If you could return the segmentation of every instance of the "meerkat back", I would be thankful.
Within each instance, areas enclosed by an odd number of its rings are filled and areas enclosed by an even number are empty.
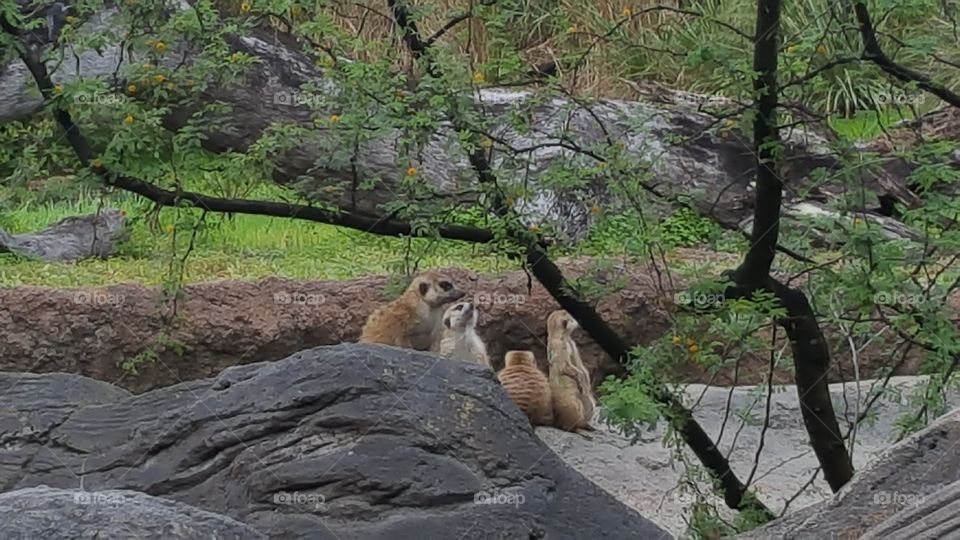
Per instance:
[[[566,311],[558,310],[548,316],[548,348],[549,382],[552,394],[555,426],[563,430],[589,429],[595,406],[589,374],[584,366],[577,347],[572,337],[572,332],[578,328],[576,321]]]
[[[553,424],[553,407],[550,386],[546,376],[536,366],[536,360],[534,354],[529,351],[508,351],[505,356],[505,367],[496,375],[509,396],[526,415],[532,424],[548,426]]]

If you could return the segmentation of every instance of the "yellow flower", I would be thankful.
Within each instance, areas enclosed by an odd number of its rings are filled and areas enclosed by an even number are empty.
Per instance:
[[[160,74],[158,74],[153,77],[154,82],[157,84],[161,84],[166,80],[164,75]]]
[[[321,64],[325,67],[331,67],[335,64],[334,63],[333,59],[329,56],[324,56],[321,61]]]
[[[791,45],[786,48],[786,52],[793,54],[797,49],[797,46],[795,45]]]
[[[62,85],[58,84],[57,84],[53,87],[53,91],[58,94],[62,93],[63,89]]]
[[[153,68],[153,65],[149,63],[144,63],[141,67],[145,70],[149,70]]]
[[[127,115],[124,119],[124,123],[128,124],[126,125],[131,125],[133,124],[135,120],[133,116],[131,115]]]
[[[67,16],[65,19],[65,21],[69,24],[73,24],[77,22],[78,21],[77,17],[73,16]]]
[[[627,7],[624,7],[622,13],[623,17],[628,18],[632,17],[632,12],[631,8]]]
[[[127,89],[128,93],[133,94],[137,93],[138,88],[136,84],[128,84]]]
[[[244,13],[246,13],[250,12],[252,7],[250,3],[248,2],[242,2],[240,6],[240,11]]]
[[[695,346],[696,344],[695,340],[694,340],[691,338],[687,338],[686,343],[689,346]]]
[[[485,81],[485,77],[482,73],[478,72],[473,75],[473,81],[478,84],[482,83]]]
[[[418,171],[416,167],[411,166],[407,169],[406,174],[411,177],[416,175]]]
[[[699,352],[699,348],[698,346],[694,344],[695,345],[689,345],[688,350],[691,355],[695,355]]]
[[[334,114],[329,117],[330,122],[336,124],[340,122],[341,117],[336,114]],[[408,173],[409,175],[409,170]]]
[[[598,163],[597,166],[600,170],[604,170],[606,168],[607,164],[606,162],[602,161]]]
[[[821,44],[816,47],[816,51],[817,53],[822,55],[826,54],[827,50],[827,48],[822,44]]]
[[[673,336],[672,339],[672,343],[676,345],[679,345],[681,342],[682,341],[680,337],[681,336]]]
[[[332,186],[325,186],[324,188],[324,192],[329,193],[327,194],[333,193],[336,191],[336,187]]]
[[[493,145],[493,141],[489,138],[488,137],[483,139],[482,144],[483,148],[488,149],[490,149]]]
[[[301,9],[299,5],[294,5],[290,7],[290,12],[294,17],[298,17],[301,13]]]
[[[858,217],[856,217],[855,219],[854,217],[853,224],[855,226],[857,226],[863,223],[863,219]]]
[[[95,158],[97,159],[92,160],[91,164],[94,169],[100,169],[103,167],[102,162],[99,158]]]
[[[166,232],[169,233],[173,233],[175,229],[175,225],[171,224],[168,224],[165,228]]]
[[[240,61],[242,57],[241,53],[237,52],[235,52],[231,54],[230,58],[230,62],[232,63],[236,63]]]
[[[736,123],[736,121],[732,119],[727,119],[724,121],[724,125],[727,127],[733,127]]]
[[[529,226],[529,230],[532,232],[537,232],[540,230],[540,226],[537,224],[532,224]]]
[[[160,51],[164,51],[166,47],[165,43],[162,41],[156,41],[153,46],[155,50]]]
[[[567,30],[568,33],[576,33],[578,30],[577,26],[575,25],[571,25]]]

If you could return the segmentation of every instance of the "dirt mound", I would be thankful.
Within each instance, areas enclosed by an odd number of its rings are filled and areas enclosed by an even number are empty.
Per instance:
[[[310,347],[356,341],[366,316],[388,299],[389,278],[381,276],[342,281],[298,281],[276,278],[253,282],[225,281],[187,286],[176,304],[162,301],[159,289],[127,284],[99,288],[67,289],[24,287],[0,290],[0,370],[75,373],[116,384],[137,393],[190,380],[211,377],[230,366],[265,360],[277,360]],[[479,329],[497,369],[508,349],[533,349],[545,370],[546,316],[559,306],[533,278],[518,270],[495,275],[477,275],[459,268],[447,271],[471,293],[481,310]],[[625,283],[622,289],[597,301],[598,312],[630,343],[646,346],[672,328],[668,312],[662,307],[660,277],[643,266],[616,263],[597,273],[589,260],[563,260],[560,265],[571,279],[589,274],[591,280],[603,283]],[[676,376],[679,381],[718,384],[752,384],[764,382],[768,359],[744,357],[739,363],[739,373],[723,372],[712,375],[693,365],[680,366]],[[584,358],[596,381],[611,369],[611,360],[581,331],[577,338]],[[861,377],[872,376],[887,356],[863,354],[859,365]],[[831,382],[852,379],[850,362],[838,355]],[[780,370],[774,381],[792,383],[792,371]],[[912,374],[914,362],[907,362],[897,373]]]

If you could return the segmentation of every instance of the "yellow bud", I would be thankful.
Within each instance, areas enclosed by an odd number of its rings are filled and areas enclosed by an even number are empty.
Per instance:
[[[247,13],[251,11],[252,7],[250,3],[246,2],[240,4],[240,11],[244,13]]]
[[[416,167],[410,167],[407,169],[406,174],[411,177],[416,175],[418,171]]]
[[[94,169],[100,169],[103,167],[102,162],[99,158],[95,158],[97,159],[92,160],[91,164]]]
[[[241,60],[242,56],[239,52],[234,52],[230,57],[230,62],[235,63],[239,62]]]
[[[60,94],[61,92],[62,94],[63,89],[62,85],[58,84],[56,84],[53,88],[54,93]]]
[[[575,25],[573,25],[568,28],[568,33],[576,33],[578,30],[577,26]]]
[[[695,340],[694,340],[691,338],[687,338],[686,343],[689,346],[695,346],[696,344]]]
[[[606,168],[607,164],[606,162],[602,161],[598,163],[597,166],[600,170],[604,170]]]
[[[330,122],[336,124],[340,122],[341,117],[338,114],[334,114],[329,117]]]
[[[127,115],[124,119],[124,123],[131,125],[133,124],[135,120],[133,116],[131,115]]]
[[[478,84],[482,83],[485,81],[485,77],[482,73],[478,72],[473,75],[473,81]]]
[[[149,70],[153,68],[153,65],[149,63],[146,63],[142,65],[142,68],[145,70]]]
[[[540,226],[537,224],[532,224],[529,226],[529,230],[532,232],[537,232],[540,230]]]
[[[164,51],[166,47],[165,43],[162,41],[157,41],[153,46],[155,50],[160,51]]]
[[[821,44],[816,47],[816,51],[817,53],[822,55],[826,54],[827,50],[827,48],[822,44]]]
[[[699,347],[696,345],[689,345],[688,350],[692,356],[699,352]]]
[[[66,22],[70,24],[73,24],[77,22],[78,21],[77,17],[73,16],[67,16],[65,19]]]
[[[127,86],[127,90],[129,94],[134,94],[137,92],[138,88],[136,84],[131,84]]]
[[[672,339],[672,343],[676,345],[678,345],[680,344],[682,340],[681,340],[680,336],[673,336]]]
[[[157,84],[161,84],[166,80],[164,75],[160,74],[153,76],[153,81]]]
[[[797,46],[795,45],[790,45],[792,46],[788,46],[786,49],[787,52],[792,54],[793,53],[797,50]]]
[[[482,142],[482,146],[486,149],[490,149],[493,145],[493,141],[489,138],[484,138]]]
[[[632,17],[632,12],[631,8],[627,7],[624,7],[622,13],[623,17],[628,18]]]

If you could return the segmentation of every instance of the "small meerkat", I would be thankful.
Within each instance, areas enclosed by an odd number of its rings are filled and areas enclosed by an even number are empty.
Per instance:
[[[538,368],[534,354],[529,351],[508,351],[504,357],[505,367],[496,375],[509,396],[527,416],[533,425],[539,425],[548,426],[553,425],[553,412],[550,386],[546,376]]]
[[[460,302],[447,308],[442,318],[443,334],[436,347],[440,355],[444,357],[473,362],[489,367],[490,364],[486,348],[476,331],[476,327],[478,316],[478,310],[472,302]]]
[[[428,350],[437,339],[440,329],[440,321],[446,305],[463,297],[466,292],[458,290],[447,276],[434,272],[426,272],[416,277],[400,297],[374,311],[368,318],[362,330],[359,343],[377,343],[418,350]]]
[[[590,425],[596,406],[592,390],[589,373],[583,363],[572,334],[579,326],[575,319],[563,309],[551,313],[547,320],[548,334],[547,352],[549,369],[549,380],[552,396],[555,427],[569,431],[574,431],[578,429],[593,430]]]

